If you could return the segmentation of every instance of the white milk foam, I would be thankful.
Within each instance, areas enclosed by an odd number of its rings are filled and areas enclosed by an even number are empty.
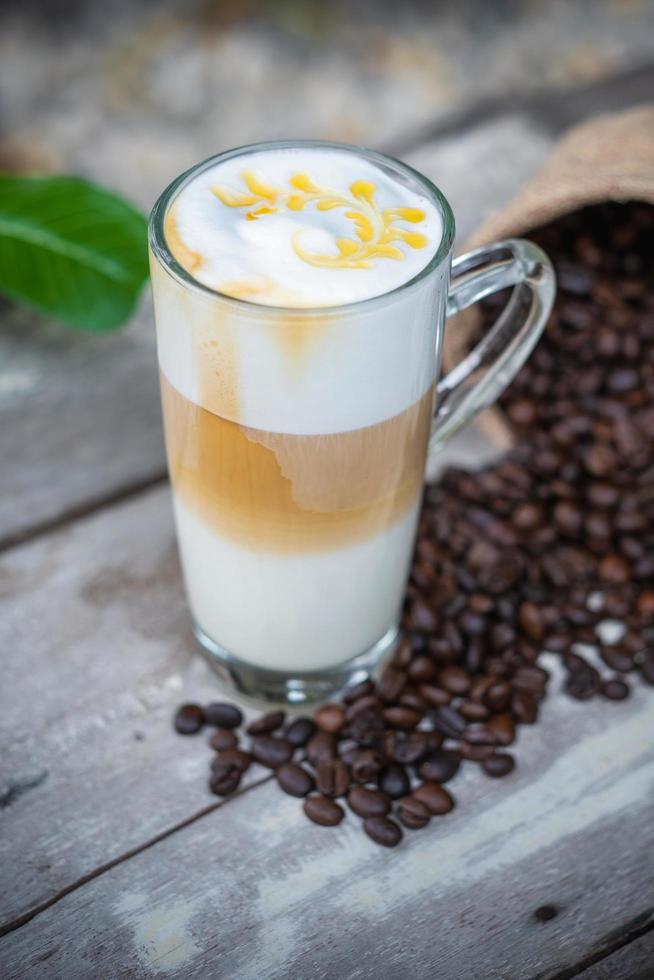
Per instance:
[[[343,149],[291,147],[258,151],[226,159],[196,176],[180,191],[173,205],[177,232],[184,247],[202,258],[200,265],[188,270],[201,283],[223,293],[267,305],[309,307],[342,305],[385,294],[416,276],[430,261],[440,244],[443,230],[439,210],[417,183],[392,174],[364,157]],[[410,209],[400,215],[395,209]]]

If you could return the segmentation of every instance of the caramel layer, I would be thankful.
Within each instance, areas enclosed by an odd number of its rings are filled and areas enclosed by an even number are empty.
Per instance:
[[[272,433],[246,427],[219,417],[187,400],[160,374],[169,467],[173,486],[186,505],[217,534],[251,550],[296,553],[331,550],[370,538],[391,526],[415,503],[421,491],[427,442],[431,425],[433,389],[402,413],[379,424],[348,432],[313,436]]]

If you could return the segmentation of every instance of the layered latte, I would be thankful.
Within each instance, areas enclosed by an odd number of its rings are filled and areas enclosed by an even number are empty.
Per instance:
[[[303,673],[329,668],[368,650],[397,623],[415,533],[432,411],[443,296],[447,267],[419,276],[437,252],[442,233],[440,211],[411,174],[344,149],[296,147],[232,154],[192,173],[169,203],[163,226],[169,266],[154,258],[152,268],[166,439],[182,562],[193,616],[205,637],[241,660],[274,670]]]

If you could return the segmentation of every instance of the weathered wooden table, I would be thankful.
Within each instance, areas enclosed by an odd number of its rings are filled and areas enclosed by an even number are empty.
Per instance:
[[[388,852],[373,845],[349,819],[335,832],[308,824],[297,801],[281,794],[264,770],[253,768],[239,793],[220,802],[206,790],[207,752],[197,740],[178,738],[171,727],[172,710],[184,699],[206,701],[219,695],[219,684],[194,649],[181,588],[164,467],[150,307],[147,299],[138,318],[122,335],[107,339],[71,336],[18,310],[3,309],[4,368],[0,381],[0,512],[1,772],[0,976],[7,978],[334,978],[536,980],[654,977],[654,692],[640,687],[625,704],[576,704],[559,694],[556,676],[539,725],[520,733],[517,771],[501,783],[467,771],[456,779],[457,809],[422,834],[407,834],[402,848]],[[630,102],[644,86],[628,77],[620,86],[549,100],[506,109],[496,106],[392,148],[440,183],[454,205],[462,238],[491,206],[499,206],[538,165],[559,127],[607,100]],[[454,444],[447,457],[480,460],[492,451],[473,431]]]

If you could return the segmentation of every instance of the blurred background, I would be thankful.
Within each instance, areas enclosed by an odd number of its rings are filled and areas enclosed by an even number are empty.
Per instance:
[[[23,0],[0,3],[0,152],[3,167],[25,160],[48,169],[71,169],[121,190],[147,208],[168,179],[202,157],[244,142],[281,137],[321,137],[385,147],[403,147],[428,129],[479,102],[507,99],[521,100],[533,92],[556,92],[650,65],[654,57],[654,4],[649,0],[373,0],[155,0]]]
[[[453,203],[461,243],[490,209],[502,206],[542,163],[562,129],[592,114],[654,99],[654,3],[650,0],[362,0],[141,0],[0,0],[0,169],[76,173],[120,192],[147,211],[169,179],[204,157],[242,143],[279,137],[320,137],[362,143],[400,155],[437,182]],[[15,461],[0,472],[0,546],[15,543],[72,516],[166,479],[150,299],[146,288],[136,316],[117,334],[95,335],[71,330],[51,319],[0,299],[0,422],[2,459]],[[487,447],[475,433],[468,433],[465,454],[481,460]]]

